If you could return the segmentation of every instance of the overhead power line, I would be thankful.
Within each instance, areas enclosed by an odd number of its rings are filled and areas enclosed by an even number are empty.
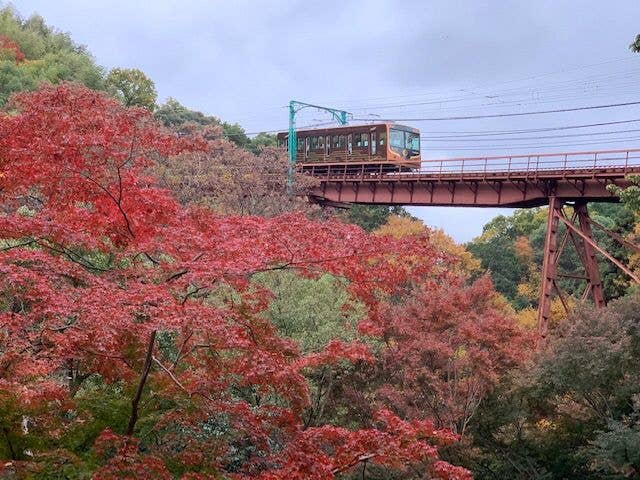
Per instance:
[[[427,118],[395,118],[381,119],[380,122],[390,122],[403,121],[407,122],[434,121],[466,120],[477,119],[510,117],[534,115],[568,112],[601,109],[613,108],[636,105],[640,105],[640,101],[630,102],[580,107],[560,109],[526,112],[515,112],[498,114],[463,116],[435,117]],[[354,118],[353,121],[367,121],[371,119]]]
[[[471,150],[475,151],[490,150],[500,150],[504,149],[511,150],[527,148],[544,148],[569,147],[575,147],[591,145],[597,145],[624,142],[636,142],[640,141],[640,137],[628,137],[611,140],[583,141],[578,142],[564,143],[542,144],[537,143],[531,144],[500,144],[473,146],[466,145],[459,147],[448,145],[440,147],[435,147],[437,146],[423,148],[424,151],[458,151]]]
[[[634,56],[626,56],[602,61],[597,63],[580,65],[576,65],[571,67],[553,71],[546,72],[499,82],[488,82],[461,88],[438,90],[415,91],[411,93],[388,96],[372,97],[359,99],[360,102],[371,102],[379,100],[390,100],[402,98],[425,96],[432,96],[436,97],[444,95],[454,95],[459,96],[461,92],[477,95],[479,90],[484,91],[505,85],[536,80],[541,78],[599,66],[622,62],[626,62],[634,63],[638,61]],[[335,97],[331,98],[325,98],[319,103],[333,103],[344,104],[345,108],[352,110],[356,110],[361,107],[353,103],[354,99],[343,97]],[[582,80],[591,78],[595,75],[606,75],[610,72],[605,72],[588,75],[581,75],[578,80]],[[562,83],[576,81],[576,79],[567,79],[559,81]],[[532,87],[515,87],[521,89]]]
[[[557,138],[586,137],[591,137],[603,135],[612,135],[624,133],[640,132],[640,129],[625,129],[627,130],[622,130],[599,132],[593,132],[574,134],[555,135],[516,137],[506,138],[486,138],[466,137],[462,138],[450,137],[439,137],[421,136],[421,139],[428,141],[439,142],[472,142],[476,141],[480,142],[511,141],[534,140]]]
[[[474,136],[473,137],[485,136],[506,135],[529,133],[534,133],[575,129],[587,128],[640,122],[640,119],[633,119],[629,120],[626,120],[588,124],[548,127],[544,127],[528,129],[486,131],[446,131],[434,132],[433,137],[442,138],[453,138]]]

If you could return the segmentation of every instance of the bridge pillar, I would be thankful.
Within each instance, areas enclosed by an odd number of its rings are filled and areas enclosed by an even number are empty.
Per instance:
[[[548,331],[552,301],[555,293],[560,300],[566,312],[569,313],[570,307],[558,284],[559,277],[585,281],[586,285],[581,301],[585,300],[590,297],[595,308],[603,308],[606,304],[596,254],[599,253],[617,266],[633,280],[640,285],[640,278],[632,271],[595,242],[592,232],[592,224],[615,240],[635,250],[640,251],[638,247],[617,234],[606,229],[594,221],[590,219],[586,201],[578,200],[572,205],[573,211],[570,219],[563,209],[565,202],[555,196],[549,198],[549,206],[547,230],[545,240],[541,284],[541,290],[538,311],[538,333],[540,339],[544,339]],[[569,239],[572,243],[584,268],[584,275],[575,272],[563,273],[558,271],[559,259]],[[559,232],[560,224],[564,225],[565,229],[560,239]]]
[[[591,244],[583,240],[584,253],[583,262],[585,266],[586,275],[588,278],[587,290],[585,290],[585,296],[590,293],[596,308],[600,308],[605,306],[605,302],[601,280],[595,250]],[[592,231],[586,202],[578,202],[574,207],[578,217],[580,229],[586,237],[593,241]]]
[[[549,198],[549,208],[543,258],[543,263],[541,279],[541,291],[538,310],[538,317],[537,328],[539,337],[544,338],[547,333],[553,295],[553,291],[556,287],[557,271],[557,242],[559,218],[559,213],[562,208],[562,202],[554,196]]]

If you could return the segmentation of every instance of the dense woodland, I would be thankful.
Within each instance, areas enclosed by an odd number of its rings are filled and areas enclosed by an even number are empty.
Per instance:
[[[137,69],[101,69],[87,50],[37,17],[21,18],[12,8],[0,9],[0,433],[1,478],[23,479],[256,479],[261,480],[394,479],[640,479],[640,298],[630,281],[605,262],[600,262],[609,306],[600,312],[579,304],[570,318],[555,304],[550,338],[536,349],[535,320],[547,209],[521,210],[493,219],[478,238],[463,246],[397,208],[361,207],[338,212],[306,203],[304,193],[315,181],[301,174],[295,181],[297,196],[286,195],[286,156],[265,133],[250,139],[241,127],[187,108],[172,98],[159,105],[153,81]],[[638,186],[622,193],[624,204],[591,205],[591,214],[599,223],[633,241],[640,235]],[[638,271],[640,259],[603,237],[597,240]],[[565,271],[578,269],[578,258],[568,249],[560,261]],[[578,284],[566,281],[564,291],[578,293]]]

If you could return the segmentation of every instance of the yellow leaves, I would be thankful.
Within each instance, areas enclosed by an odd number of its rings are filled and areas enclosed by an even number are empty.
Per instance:
[[[388,235],[398,239],[409,236],[423,234],[429,231],[422,221],[408,217],[402,217],[397,215],[393,215],[388,218],[386,223],[377,229],[374,233],[378,235]]]
[[[431,232],[430,238],[433,245],[439,250],[449,254],[459,259],[458,267],[462,273],[471,274],[479,272],[481,268],[481,262],[463,247],[462,245],[458,244],[448,235],[441,229],[436,229]]]
[[[532,281],[527,281],[526,283],[522,283],[517,286],[517,292],[520,296],[525,298],[529,300],[534,300],[538,297],[540,289],[539,285],[538,278],[537,278]]]
[[[538,310],[532,307],[528,307],[517,312],[516,317],[517,323],[522,327],[529,330],[535,330],[537,326]],[[549,322],[550,326],[555,326],[564,321],[568,317],[560,299],[556,298],[552,301]],[[574,307],[575,301],[569,297],[565,299],[570,309]]]
[[[377,235],[388,235],[398,239],[414,235],[418,235],[428,233],[430,242],[438,251],[455,257],[459,262],[452,267],[455,271],[469,275],[479,272],[481,268],[481,262],[469,252],[461,245],[457,244],[454,240],[441,229],[430,229],[421,221],[417,219],[408,217],[403,217],[394,215],[389,217],[388,221],[373,233]]]
[[[491,304],[495,306],[495,308],[509,315],[515,315],[515,310],[509,302],[505,296],[497,292],[496,292],[491,299]]]
[[[455,359],[463,359],[467,357],[468,353],[467,349],[463,346],[459,346],[455,351],[453,357]]]
[[[537,310],[531,307],[527,307],[517,313],[516,319],[518,324],[522,327],[529,330],[535,330],[537,323]]]
[[[557,427],[557,425],[549,420],[544,418],[537,421],[535,425],[538,430],[546,431],[551,430],[555,430]]]

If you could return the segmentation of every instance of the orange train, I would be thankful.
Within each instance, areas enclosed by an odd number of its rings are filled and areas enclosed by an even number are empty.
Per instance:
[[[334,127],[322,129],[300,130],[296,132],[297,144],[296,165],[304,171],[316,174],[339,173],[353,171],[388,172],[409,171],[420,167],[420,133],[418,129],[393,123],[380,123],[363,125]],[[288,132],[282,132],[277,134],[278,146],[288,148]]]

